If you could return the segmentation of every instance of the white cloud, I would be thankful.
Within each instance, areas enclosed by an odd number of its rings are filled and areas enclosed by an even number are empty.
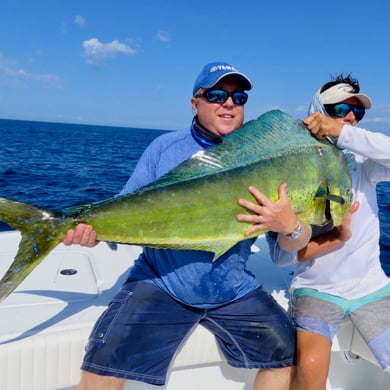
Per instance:
[[[92,38],[81,43],[84,48],[86,57],[88,63],[92,65],[99,65],[102,59],[109,57],[114,57],[118,54],[128,55],[132,55],[136,53],[136,50],[125,44],[115,40],[109,43],[102,43],[96,38]]]
[[[77,15],[76,15],[74,19],[74,23],[80,26],[84,26],[85,24],[85,18],[83,16]]]
[[[157,39],[162,42],[169,42],[171,41],[171,37],[169,32],[164,30],[161,30],[157,32]]]
[[[0,54],[0,81],[3,85],[24,87],[31,83],[35,82],[40,83],[43,87],[58,88],[62,88],[62,83],[61,78],[56,75],[48,73],[31,73],[17,66],[17,62],[5,58]]]

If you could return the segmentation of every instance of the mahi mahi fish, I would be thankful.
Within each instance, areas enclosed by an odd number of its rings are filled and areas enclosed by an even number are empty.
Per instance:
[[[0,301],[9,295],[24,279],[63,239],[67,231],[80,223],[92,224],[97,233],[97,239],[101,241],[132,244],[160,248],[189,249],[214,252],[216,259],[239,241],[249,238],[244,233],[246,225],[237,221],[236,215],[245,211],[238,205],[238,198],[253,200],[247,189],[252,184],[273,201],[278,199],[278,186],[283,182],[288,182],[288,196],[294,210],[304,222],[316,225],[324,224],[326,202],[330,199],[332,217],[335,225],[340,224],[351,204],[351,189],[350,180],[342,152],[328,142],[318,140],[312,136],[301,121],[278,110],[274,110],[261,115],[258,119],[249,121],[238,129],[225,137],[223,143],[200,151],[156,181],[130,194],[67,209],[61,212],[48,210],[5,198],[0,198],[0,219],[21,232],[22,237],[15,259],[0,282]]]

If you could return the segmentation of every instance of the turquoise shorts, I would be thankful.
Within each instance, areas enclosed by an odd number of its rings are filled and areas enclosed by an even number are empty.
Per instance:
[[[350,318],[355,327],[359,332],[383,369],[390,372],[390,284],[376,292],[357,299],[349,300],[308,288],[296,289],[293,293],[291,300],[291,312],[293,320],[298,331],[303,330],[308,331],[322,335],[332,341],[339,327],[346,317]]]

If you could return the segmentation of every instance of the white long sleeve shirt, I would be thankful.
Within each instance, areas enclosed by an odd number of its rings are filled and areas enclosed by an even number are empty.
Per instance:
[[[309,288],[348,299],[355,299],[369,294],[387,285],[390,281],[381,268],[379,253],[379,242],[380,232],[376,191],[376,184],[381,181],[390,181],[390,138],[380,133],[372,132],[345,124],[336,145],[355,153],[355,163],[350,164],[349,168],[352,182],[353,201],[360,201],[360,207],[352,216],[351,228],[353,236],[342,247],[312,260],[303,261],[298,263],[291,285],[291,291],[300,288]],[[271,234],[267,237],[270,248],[271,257],[276,264],[281,266],[297,261],[297,253],[286,252],[276,243],[275,236]]]

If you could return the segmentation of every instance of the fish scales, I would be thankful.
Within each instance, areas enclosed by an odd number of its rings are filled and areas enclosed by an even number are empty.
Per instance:
[[[57,245],[62,241],[66,231],[81,222],[92,224],[99,240],[164,248],[203,250],[214,252],[216,259],[241,240],[249,237],[243,235],[247,225],[236,221],[236,215],[245,212],[237,203],[240,197],[252,200],[247,190],[249,185],[254,185],[272,200],[278,199],[278,188],[281,182],[288,182],[288,195],[294,211],[306,222],[318,225],[324,223],[326,198],[330,194],[341,202],[331,202],[331,211],[335,224],[339,224],[349,209],[351,202],[350,181],[342,153],[330,143],[312,137],[300,120],[294,118],[278,110],[274,110],[264,114],[256,120],[250,121],[224,138],[224,143],[200,151],[156,181],[130,194],[90,204],[67,209],[57,213],[0,197],[0,219],[22,232],[22,240],[14,261],[0,283],[0,299],[5,299],[47,255]]]

